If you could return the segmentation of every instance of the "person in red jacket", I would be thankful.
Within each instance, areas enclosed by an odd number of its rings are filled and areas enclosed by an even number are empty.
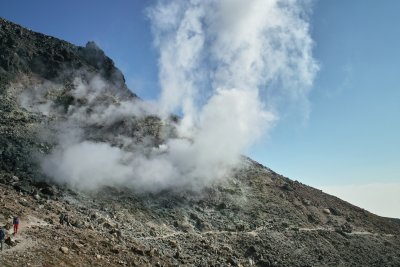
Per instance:
[[[16,235],[18,231],[19,223],[19,219],[18,217],[14,217],[13,220],[14,231],[14,235]]]

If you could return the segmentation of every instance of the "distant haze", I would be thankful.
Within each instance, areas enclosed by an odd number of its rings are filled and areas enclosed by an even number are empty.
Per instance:
[[[359,206],[371,212],[385,217],[400,218],[400,183],[369,183],[365,184],[354,184],[350,185],[328,186],[320,186],[319,188],[325,192],[336,196],[355,205]]]

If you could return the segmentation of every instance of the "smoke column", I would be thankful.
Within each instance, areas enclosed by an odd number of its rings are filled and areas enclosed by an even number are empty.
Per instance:
[[[159,52],[159,78],[162,91],[160,97],[160,108],[164,115],[176,112],[183,117],[179,129],[180,134],[194,140],[193,146],[197,156],[208,162],[202,167],[208,167],[220,162],[216,167],[222,165],[234,165],[240,155],[267,131],[272,127],[279,117],[279,112],[284,104],[300,102],[307,107],[307,94],[311,86],[318,67],[312,55],[312,40],[309,34],[308,14],[311,5],[307,1],[275,0],[241,0],[203,1],[198,0],[178,1],[158,1],[156,5],[146,10],[151,22],[155,45]]]
[[[82,189],[94,189],[106,185],[127,186],[142,192],[167,189],[182,190],[200,190],[227,176],[231,170],[240,163],[240,156],[278,121],[280,113],[288,103],[302,103],[307,106],[307,95],[317,71],[318,67],[312,55],[312,40],[309,33],[309,21],[310,3],[304,1],[284,0],[223,0],[219,1],[203,0],[159,1],[146,10],[154,37],[154,44],[159,52],[159,81],[162,88],[157,106],[143,101],[103,101],[109,92],[109,83],[96,76],[90,81],[76,80],[71,93],[79,104],[68,106],[67,119],[55,127],[59,129],[57,145],[51,152],[42,158],[41,163],[44,172],[58,182]],[[177,113],[181,118],[177,124],[177,135],[165,136],[162,144],[155,145],[150,142],[137,143],[134,136],[108,132],[106,138],[94,139],[84,134],[90,127],[98,125],[106,127],[120,121],[146,117],[152,113],[164,118]],[[34,103],[42,103],[47,89],[56,85],[29,90],[35,95],[21,98],[25,106],[37,107],[38,112],[45,114],[54,114],[57,104],[51,101],[39,106]]]

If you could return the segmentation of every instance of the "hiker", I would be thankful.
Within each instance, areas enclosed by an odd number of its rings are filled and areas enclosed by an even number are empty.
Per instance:
[[[64,221],[64,218],[65,214],[63,213],[61,213],[59,217],[59,223],[63,225]]]
[[[68,214],[65,214],[64,219],[64,221],[68,227],[69,225],[70,227],[69,218]]]
[[[63,213],[61,213],[59,218],[60,220],[60,224],[64,225],[64,222],[68,227],[69,223],[69,218],[67,214]]]
[[[14,235],[16,235],[18,231],[19,223],[19,219],[18,217],[14,217],[13,220],[14,231]]]
[[[5,238],[5,231],[3,226],[1,227],[0,228],[0,237],[1,251],[3,251],[3,245]]]

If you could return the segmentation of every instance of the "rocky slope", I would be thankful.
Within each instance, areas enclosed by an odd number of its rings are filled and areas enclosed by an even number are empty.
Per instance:
[[[87,104],[71,93],[77,75],[84,81],[99,76],[108,83],[110,89],[101,95],[102,101],[109,103],[138,98],[126,88],[123,76],[110,59],[91,41],[84,47],[78,47],[61,40],[28,30],[0,18],[0,224],[4,225],[17,213],[21,219],[21,230],[0,255],[1,266],[400,266],[400,221],[393,219],[380,217],[320,191],[284,177],[249,159],[243,157],[243,164],[228,179],[200,192],[173,192],[167,191],[151,194],[140,194],[124,187],[105,187],[98,191],[81,192],[47,181],[36,164],[35,155],[48,153],[54,144],[53,138],[42,140],[38,134],[43,128],[49,128],[49,137],[53,131],[54,121],[65,120],[69,106],[80,107]],[[106,139],[117,146],[119,145],[113,134],[134,136],[138,142],[147,141],[156,144],[162,139],[161,128],[172,124],[174,120],[162,122],[156,117],[149,115],[139,119],[134,117],[115,122],[111,125],[90,124],[85,130],[93,141]],[[49,99],[61,109],[46,115],[34,108],[43,104],[41,99],[27,106],[21,105],[20,95],[38,86],[49,88],[45,95],[45,100]],[[59,224],[60,214],[69,214],[69,224]],[[169,127],[168,134],[174,135]]]

